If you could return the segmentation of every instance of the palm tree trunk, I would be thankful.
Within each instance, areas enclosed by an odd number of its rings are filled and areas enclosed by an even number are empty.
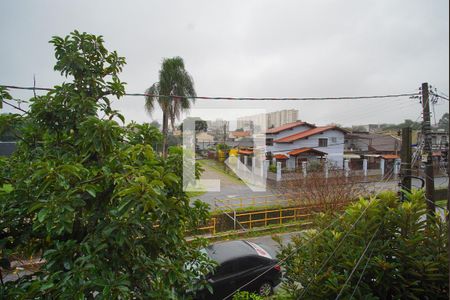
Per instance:
[[[167,158],[168,146],[167,142],[168,136],[168,116],[167,109],[163,109],[163,126],[162,131],[163,137],[162,150],[163,158]]]

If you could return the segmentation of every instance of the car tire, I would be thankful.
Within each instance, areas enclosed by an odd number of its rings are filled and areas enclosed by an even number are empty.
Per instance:
[[[267,281],[265,281],[259,286],[258,290],[258,294],[261,296],[265,297],[270,296],[273,292],[273,287],[271,283]]]

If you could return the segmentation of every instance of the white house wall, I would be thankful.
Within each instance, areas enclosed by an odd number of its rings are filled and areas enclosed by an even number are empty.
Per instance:
[[[285,130],[275,134],[271,134],[267,133],[266,136],[266,138],[271,138],[274,140],[276,140],[285,137],[295,134],[311,129],[312,127],[306,125],[302,125],[294,128]],[[273,152],[274,146],[267,146],[266,151],[269,152]]]
[[[295,141],[292,143],[274,143],[274,146],[271,147],[273,152],[288,152],[291,150],[308,147],[327,153],[327,158],[329,162],[333,165],[338,168],[343,168],[344,138],[344,133],[338,130],[329,130],[322,133],[317,134],[309,137]],[[328,147],[319,147],[319,139],[323,138],[328,138]],[[335,142],[331,141],[335,137]]]

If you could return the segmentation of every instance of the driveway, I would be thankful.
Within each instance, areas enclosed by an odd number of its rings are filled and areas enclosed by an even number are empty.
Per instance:
[[[210,205],[213,210],[215,207],[215,200],[238,198],[249,198],[257,196],[269,196],[273,194],[269,191],[265,192],[255,192],[250,189],[246,184],[235,176],[231,174],[226,173],[226,171],[222,169],[222,167],[213,161],[205,160],[200,160],[200,162],[205,171],[202,174],[201,179],[215,179],[220,180],[220,192],[207,192],[200,196],[193,198],[198,199]]]

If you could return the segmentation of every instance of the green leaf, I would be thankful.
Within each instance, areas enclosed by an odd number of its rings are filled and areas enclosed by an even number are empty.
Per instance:
[[[0,189],[0,191],[7,193],[11,193],[14,189],[12,185],[10,184],[3,184],[3,185]]]
[[[45,209],[41,209],[38,214],[37,217],[39,222],[43,222],[49,211],[48,209],[44,208]]]
[[[95,198],[96,196],[96,191],[94,189],[90,188],[86,188],[86,190],[91,196]]]
[[[47,282],[49,283],[46,283],[40,287],[40,291],[44,291],[50,289],[55,286],[55,284],[51,282]]]

